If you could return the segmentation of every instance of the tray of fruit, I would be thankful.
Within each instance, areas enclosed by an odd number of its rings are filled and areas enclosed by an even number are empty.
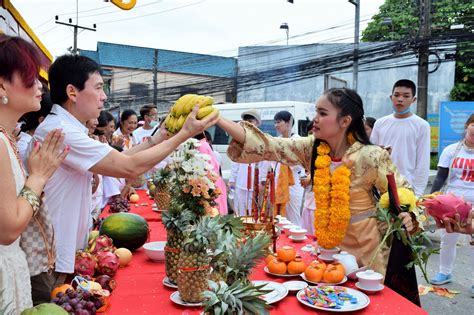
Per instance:
[[[269,274],[280,277],[295,277],[300,275],[306,269],[306,265],[302,259],[302,258],[296,255],[296,251],[293,247],[289,246],[284,246],[277,249],[277,254],[267,256],[266,261],[267,265],[265,266],[264,271]]]
[[[339,263],[335,263],[327,264],[324,262],[318,260],[314,260],[305,268],[304,272],[301,273],[301,277],[307,282],[313,284],[331,284],[333,285],[345,283],[347,281],[347,277],[345,275],[345,269],[343,265]]]

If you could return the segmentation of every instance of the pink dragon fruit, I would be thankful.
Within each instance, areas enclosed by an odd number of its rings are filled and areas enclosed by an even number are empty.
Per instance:
[[[442,219],[444,217],[454,218],[454,214],[459,214],[461,221],[465,220],[472,208],[471,203],[464,201],[462,197],[458,197],[451,193],[447,194],[436,195],[432,198],[426,199],[420,203],[425,207],[428,214],[438,219]]]
[[[91,254],[97,255],[98,253],[103,251],[112,252],[114,251],[114,248],[112,239],[105,235],[101,235],[96,238],[91,240],[88,245],[88,252],[93,253]]]
[[[106,251],[102,251],[97,254],[96,258],[98,263],[97,270],[99,273],[113,277],[118,269],[120,265],[118,256],[115,254],[111,252]]]
[[[75,261],[75,273],[82,276],[92,276],[94,275],[97,264],[97,263],[95,259],[90,253],[82,251],[78,251],[76,254]]]

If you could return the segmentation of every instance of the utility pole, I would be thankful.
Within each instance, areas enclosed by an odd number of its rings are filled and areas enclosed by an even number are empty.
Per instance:
[[[420,0],[419,4],[420,16],[420,24],[419,37],[420,43],[418,51],[419,56],[418,63],[418,80],[417,115],[424,119],[427,119],[428,87],[428,80],[429,48],[429,39],[431,35],[431,0]]]
[[[355,17],[354,38],[354,44],[353,77],[353,89],[357,91],[358,83],[358,62],[359,40],[359,35],[360,13],[360,0],[348,0],[349,2],[355,6]]]
[[[69,18],[69,23],[61,22],[58,21],[59,17],[57,14],[55,17],[55,23],[71,27],[75,28],[74,29],[74,38],[72,54],[77,55],[77,45],[78,29],[82,29],[92,31],[96,31],[96,24],[93,24],[93,28],[90,28],[83,26],[78,25],[78,0],[76,0],[76,23],[72,25],[72,20],[73,19]]]
[[[158,80],[157,81],[158,67],[158,49],[154,49],[153,66],[153,103],[156,107],[157,105],[157,94],[158,90],[157,86]]]

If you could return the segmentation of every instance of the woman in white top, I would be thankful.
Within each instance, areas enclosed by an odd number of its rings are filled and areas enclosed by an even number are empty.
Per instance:
[[[138,144],[137,139],[133,136],[133,132],[137,127],[138,118],[136,113],[132,110],[127,110],[123,111],[120,117],[120,121],[119,128],[114,132],[113,136],[122,137],[124,141],[123,142],[123,150],[127,150]]]
[[[3,194],[0,203],[0,312],[7,314],[20,314],[22,310],[32,306],[31,287],[28,267],[25,255],[19,245],[19,237],[31,219],[40,209],[42,191],[46,183],[66,156],[69,149],[60,152],[59,147],[63,144],[64,134],[59,130],[54,130],[48,133],[42,145],[37,141],[28,159],[29,173],[27,178],[16,146],[16,142],[11,133],[21,115],[31,111],[36,111],[40,109],[41,94],[40,88],[41,84],[38,78],[40,59],[38,53],[34,47],[23,39],[0,34],[0,101],[0,175],[0,190]]]
[[[446,182],[447,187],[446,192],[451,192],[458,196],[462,196],[466,201],[471,202],[474,206],[474,113],[467,120],[465,124],[465,135],[461,141],[450,145],[445,148],[441,154],[438,165],[438,172],[432,187],[432,192],[439,191]],[[438,273],[434,278],[429,281],[433,284],[438,285],[452,282],[452,272],[456,255],[456,244],[460,235],[459,233],[447,233],[443,228],[442,232],[440,249],[440,268]],[[474,270],[474,247],[471,245],[471,265],[472,269],[470,275]],[[474,284],[471,288],[471,293],[474,297]]]

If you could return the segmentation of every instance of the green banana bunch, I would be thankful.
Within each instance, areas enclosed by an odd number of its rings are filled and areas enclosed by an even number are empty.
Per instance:
[[[176,102],[172,107],[169,113],[165,119],[165,126],[168,131],[174,134],[178,132],[181,129],[185,122],[187,117],[191,112],[194,106],[198,105],[200,108],[196,116],[197,119],[202,119],[218,110],[212,106],[214,102],[213,98],[209,96],[205,96],[193,94],[186,94],[179,98]]]

